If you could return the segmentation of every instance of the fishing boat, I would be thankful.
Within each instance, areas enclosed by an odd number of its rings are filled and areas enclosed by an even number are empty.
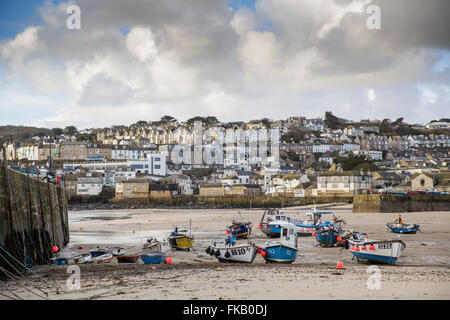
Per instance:
[[[118,256],[124,254],[124,253],[126,250],[125,248],[119,247],[112,247],[108,248],[106,253],[109,253],[113,255],[114,256]]]
[[[297,236],[295,228],[289,227],[291,228],[281,228],[281,235],[279,240],[271,240],[265,243],[262,247],[260,252],[263,256],[266,262],[287,263],[291,263],[295,261],[297,254],[298,249],[297,244]],[[262,253],[265,252],[265,254]]]
[[[338,243],[338,238],[342,233],[342,224],[345,224],[345,221],[342,219],[338,219],[334,217],[333,221],[327,221],[319,223],[316,228],[315,235],[316,240],[321,246],[326,247],[331,247]]]
[[[107,253],[105,254],[93,257],[91,258],[93,259],[88,260],[88,263],[94,263],[98,264],[103,263],[110,263],[114,257],[112,254]]]
[[[246,239],[251,233],[252,226],[251,222],[238,222],[234,220],[233,219],[232,225],[231,225],[226,228],[226,233],[231,235],[237,238],[242,238]]]
[[[155,238],[151,236],[149,236],[146,240],[146,241],[142,246],[142,250],[145,251],[161,251],[161,243]]]
[[[52,264],[63,265],[68,264],[69,258],[65,257],[55,257],[50,259],[52,262]]]
[[[394,233],[409,234],[414,234],[418,231],[420,231],[420,226],[416,224],[405,224],[400,214],[399,214],[397,219],[392,223],[388,223],[386,224],[387,230]]]
[[[116,256],[118,263],[136,263],[140,256],[139,254],[122,254],[124,255],[120,255]]]
[[[163,262],[165,263],[165,261],[167,257],[163,252],[155,251],[151,251],[147,252],[141,253],[140,257],[142,261],[146,264],[159,264]]]
[[[179,250],[185,250],[189,251],[192,246],[194,242],[194,239],[189,232],[189,236],[188,234],[188,230],[186,228],[182,228],[175,226],[168,239],[171,248],[173,248]]]
[[[250,242],[237,244],[236,241],[236,237],[228,236],[225,240],[219,243],[215,242],[206,249],[205,251],[211,255],[216,257],[220,262],[233,262],[248,263],[252,263],[256,256],[258,249],[256,245]]]
[[[263,215],[260,223],[258,227],[261,231],[269,237],[280,237],[281,228],[286,227],[295,227],[295,224],[293,223],[295,220],[281,212],[277,210],[266,210]]]
[[[81,264],[88,263],[88,261],[92,259],[92,256],[89,254],[82,254],[80,255],[79,255],[72,257],[68,259],[68,264],[72,265],[73,264]]]
[[[297,229],[297,236],[312,236],[314,232],[315,233],[317,228],[321,222],[322,215],[331,214],[332,214],[332,212],[320,211],[316,211],[316,209],[314,205],[314,210],[311,212],[306,213],[306,219],[302,221],[294,221],[293,223],[296,225]]]
[[[90,250],[90,255],[93,257],[95,257],[103,255],[108,253],[108,249],[104,248],[101,248],[97,247],[97,248]]]
[[[373,262],[384,263],[394,265],[406,247],[405,243],[399,239],[391,240],[384,240],[380,241],[374,240],[363,239],[359,240],[348,240],[348,249],[357,260],[358,261],[368,261]]]

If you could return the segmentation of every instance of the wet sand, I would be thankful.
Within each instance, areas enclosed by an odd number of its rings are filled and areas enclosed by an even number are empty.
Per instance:
[[[149,235],[163,241],[169,234],[174,224],[188,226],[191,219],[195,242],[191,251],[171,251],[167,253],[173,260],[172,264],[153,265],[156,270],[140,261],[135,264],[118,264],[115,258],[112,263],[99,265],[80,265],[80,290],[69,290],[66,284],[68,277],[67,266],[40,266],[35,269],[50,282],[61,286],[60,294],[51,286],[35,279],[33,283],[49,292],[51,299],[237,299],[428,299],[450,299],[450,212],[423,212],[402,214],[405,222],[419,224],[423,233],[400,236],[407,247],[395,266],[379,264],[380,279],[379,288],[374,288],[371,281],[375,276],[371,270],[372,263],[358,263],[349,252],[340,247],[326,248],[319,247],[313,237],[298,237],[299,250],[296,261],[292,265],[267,264],[259,254],[252,264],[235,264],[219,263],[215,257],[206,254],[205,250],[213,240],[222,240],[225,236],[225,228],[234,219],[250,221],[254,224],[251,241],[259,245],[268,240],[257,227],[264,210],[189,210],[137,209],[113,211],[74,211],[69,213],[71,242],[59,255],[66,256],[82,253],[88,253],[91,248],[121,246],[132,252],[139,252],[142,244]],[[392,239],[397,235],[386,231],[385,224],[394,220],[398,213],[351,213],[351,205],[328,208],[347,222],[344,228],[368,233],[371,239],[382,240]],[[10,281],[10,286],[20,297],[37,299],[21,285]],[[287,214],[303,219],[307,207],[285,209]],[[339,261],[344,262],[344,269],[338,270],[335,265]],[[78,249],[79,245],[83,245],[83,249]]]

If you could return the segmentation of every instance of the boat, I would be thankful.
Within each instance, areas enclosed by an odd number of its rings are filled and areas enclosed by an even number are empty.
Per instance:
[[[53,257],[55,258],[50,258],[50,259],[52,262],[52,264],[61,265],[63,265],[68,264],[69,258],[65,257]]]
[[[215,242],[208,247],[205,251],[211,255],[216,257],[220,262],[229,262],[248,263],[252,263],[256,256],[258,249],[256,245],[249,241],[246,243],[241,243],[237,244],[235,237],[229,235],[225,240],[219,243]]]
[[[406,247],[406,244],[402,241],[398,239],[392,240],[380,240],[382,241],[364,239],[358,240],[351,240],[351,238],[348,242],[348,249],[357,260],[358,261],[368,261],[373,262],[384,263],[394,265]]]
[[[321,222],[322,215],[327,214],[332,214],[332,212],[320,211],[316,211],[315,207],[314,206],[314,211],[306,213],[306,219],[302,221],[294,221],[293,223],[296,225],[297,229],[297,236],[312,236],[316,231],[317,227]]]
[[[136,263],[140,256],[140,254],[122,254],[124,255],[120,255],[116,256],[118,263]]]
[[[146,241],[142,246],[142,250],[145,251],[161,251],[161,243],[155,238],[151,236],[149,236],[146,240]]]
[[[231,225],[226,228],[226,233],[236,237],[237,239],[242,238],[246,239],[251,233],[252,226],[251,222],[238,222],[234,220],[233,219],[232,225]]]
[[[294,221],[292,218],[277,210],[266,210],[262,216],[261,221],[258,227],[261,231],[269,237],[280,237],[281,228],[286,227],[295,227]]]
[[[418,231],[420,231],[420,226],[416,224],[405,224],[399,213],[398,218],[392,223],[388,223],[386,224],[387,230],[394,233],[409,234],[414,234]]]
[[[167,257],[165,254],[165,253],[158,251],[151,251],[147,252],[144,252],[140,254],[140,257],[142,261],[146,264],[159,264],[163,262],[165,263],[165,261]]]
[[[182,228],[175,226],[168,239],[171,248],[173,248],[179,250],[185,250],[189,251],[192,246],[194,242],[194,238],[190,235],[188,235],[188,231],[186,228]]]
[[[108,248],[106,253],[109,253],[113,255],[114,256],[118,256],[124,254],[124,253],[126,250],[125,248],[119,247],[112,247]]]
[[[111,254],[107,253],[105,254],[93,257],[91,258],[93,259],[88,260],[88,263],[94,263],[98,264],[103,263],[110,263],[112,260],[114,256]]]
[[[338,238],[343,232],[342,228],[342,224],[345,224],[345,220],[334,217],[333,221],[327,221],[319,223],[316,227],[315,236],[316,240],[321,246],[326,247],[331,247],[338,243]]]
[[[97,248],[90,250],[90,255],[93,257],[95,257],[103,255],[108,253],[108,249],[104,248],[101,248],[97,247]]]
[[[81,264],[88,263],[88,261],[92,259],[92,256],[89,254],[82,254],[80,255],[79,255],[72,257],[68,259],[68,264],[72,265],[73,264]]]
[[[292,227],[286,228],[282,227],[281,230],[281,234],[280,239],[276,240],[271,240],[267,242],[263,245],[261,249],[261,253],[266,262],[287,263],[291,263],[295,261],[297,254],[298,249],[297,242],[297,238],[296,229]],[[262,254],[263,251],[266,254]]]

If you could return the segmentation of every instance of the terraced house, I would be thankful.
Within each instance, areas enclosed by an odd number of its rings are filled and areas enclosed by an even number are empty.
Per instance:
[[[359,192],[363,190],[370,190],[373,186],[373,178],[370,174],[356,171],[345,171],[341,172],[325,172],[321,174],[317,177],[317,184],[318,194],[325,193],[328,195],[334,194],[339,195],[352,195]]]

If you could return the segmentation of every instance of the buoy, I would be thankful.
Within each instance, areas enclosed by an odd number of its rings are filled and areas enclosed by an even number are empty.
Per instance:
[[[170,264],[172,263],[172,258],[168,257],[165,259],[165,263]]]
[[[58,252],[58,247],[57,246],[53,246],[52,248],[52,252]]]
[[[370,245],[369,248],[369,250],[373,250],[376,248],[372,245]]]
[[[82,231],[82,229],[84,228],[80,227],[79,230]]]
[[[81,245],[80,244],[79,249],[83,249],[83,245]]]
[[[355,247],[354,251],[355,250],[356,251],[360,251],[359,247]]]
[[[157,269],[153,266],[152,265],[151,270],[155,271],[153,270],[155,270]]]
[[[257,252],[259,254],[261,254],[262,250],[260,249],[258,249]]]
[[[231,254],[227,251],[226,250],[225,257],[228,258],[229,258]]]
[[[214,249],[211,249],[209,253],[211,256],[215,254],[214,251]]]
[[[228,235],[230,233],[229,230],[226,230],[226,234]]]
[[[350,248],[350,250],[355,250],[355,246],[352,245]]]
[[[217,267],[217,271],[221,271],[221,268],[219,267]]]
[[[336,238],[338,242],[341,242],[342,241],[342,237],[340,236],[339,236]]]
[[[316,237],[316,233],[315,232],[311,234],[313,235],[311,236]]]
[[[370,238],[369,237],[369,235],[366,235],[366,239]]]
[[[267,255],[266,251],[263,251],[262,249],[261,255],[264,257]]]
[[[206,247],[208,248],[204,251],[207,253],[209,253],[211,249],[210,247]]]
[[[339,261],[337,264],[337,268],[340,269],[342,269],[344,266],[343,262]]]
[[[218,250],[213,254],[217,257],[220,256],[220,250]]]
[[[362,246],[361,249],[362,250],[366,250],[366,246]]]
[[[258,226],[259,229],[262,229],[262,227],[260,223]]]

